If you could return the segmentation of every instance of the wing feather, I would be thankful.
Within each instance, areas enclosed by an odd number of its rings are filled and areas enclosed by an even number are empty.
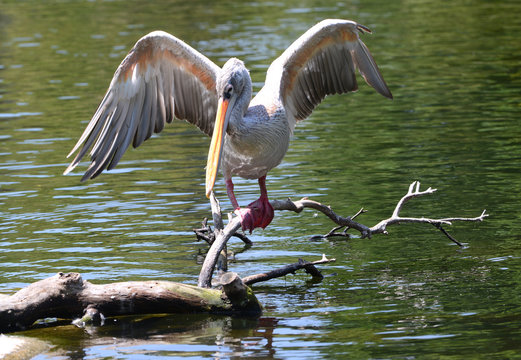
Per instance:
[[[90,157],[91,163],[81,180],[93,178],[104,170],[114,168],[130,145],[138,147],[155,133],[162,131],[166,123],[172,122],[175,116],[181,120],[185,120],[195,125],[206,134],[211,135],[216,114],[218,98],[215,85],[220,68],[204,56],[179,39],[165,32],[155,31],[140,39],[118,67],[104,97],[94,115],[69,155],[79,151],[65,172],[66,174],[74,169],[90,149]]]
[[[392,95],[385,82],[369,50],[365,44],[361,41],[358,41],[354,44],[354,48],[351,52],[354,59],[355,65],[359,70],[365,81],[381,94],[389,98],[392,98]]]
[[[143,110],[142,116],[136,131],[133,141],[133,147],[137,147],[142,144],[145,140],[149,138],[148,133],[148,129],[150,128],[150,124],[152,115],[152,104],[156,104],[156,97],[155,80],[153,77],[150,82],[146,84],[145,97],[143,101]]]
[[[359,32],[371,32],[367,27],[348,20],[333,20],[329,19],[321,22],[311,28],[299,38],[279,57],[269,67],[262,93],[271,93],[282,102],[286,110],[291,130],[296,122],[307,118],[313,110],[327,95],[344,93],[358,90],[355,73],[355,69],[359,70],[366,82],[382,95],[392,99],[392,95],[368,49],[359,37]]]
[[[114,154],[109,164],[108,165],[107,170],[112,170],[117,164],[130,144],[132,140],[135,136],[137,128],[140,122],[143,121],[142,108],[143,110],[143,102],[146,92],[140,92],[137,99],[133,104],[132,112],[128,115],[130,116],[130,121],[124,121],[120,130],[116,135],[117,139],[116,141],[119,145]]]

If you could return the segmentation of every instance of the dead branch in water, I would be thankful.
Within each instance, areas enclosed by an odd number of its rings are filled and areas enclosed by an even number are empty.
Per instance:
[[[212,192],[211,197],[212,213],[215,227],[213,230],[204,220],[202,229],[195,230],[198,237],[208,242],[210,246],[201,269],[197,286],[183,284],[166,281],[145,281],[125,282],[97,285],[82,280],[78,273],[59,273],[53,277],[36,282],[10,296],[0,296],[0,332],[14,331],[29,327],[37,320],[51,317],[64,318],[82,317],[74,322],[79,325],[89,321],[100,322],[106,316],[164,313],[183,313],[198,312],[239,314],[243,313],[261,314],[261,307],[248,285],[287,275],[304,268],[313,278],[321,279],[322,275],[315,265],[336,261],[325,257],[312,262],[302,260],[264,273],[248,276],[242,279],[235,273],[226,272],[219,279],[220,289],[210,289],[213,272],[218,264],[220,270],[227,271],[227,258],[226,245],[231,236],[237,236],[241,223],[239,217],[230,216],[226,227],[224,225],[219,204]],[[402,217],[400,213],[405,203],[414,198],[433,193],[437,190],[430,188],[420,191],[420,182],[413,182],[409,187],[408,191],[397,203],[390,217],[379,222],[375,226],[369,227],[354,220],[359,215],[363,213],[363,209],[351,217],[343,217],[334,212],[330,207],[306,198],[296,201],[288,199],[283,201],[273,200],[271,204],[275,210],[289,210],[299,213],[306,208],[311,208],[321,212],[330,218],[337,226],[325,236],[336,236],[338,230],[345,229],[341,232],[347,236],[348,229],[358,231],[363,239],[376,234],[386,234],[389,226],[400,223],[426,223],[436,227],[451,240],[461,245],[443,227],[458,221],[474,222],[483,220],[489,215],[484,211],[478,217],[451,217],[435,219],[426,217]],[[246,243],[252,243],[244,237],[240,237]]]
[[[410,184],[408,191],[398,202],[391,216],[370,227],[354,221],[354,218],[365,211],[363,209],[351,217],[343,217],[335,213],[332,208],[315,201],[306,198],[296,201],[289,199],[283,201],[275,200],[271,202],[275,210],[287,210],[299,213],[305,208],[311,208],[319,211],[329,217],[332,221],[338,225],[333,231],[333,233],[341,228],[347,228],[344,231],[351,229],[359,231],[362,238],[370,238],[376,234],[388,234],[387,227],[399,223],[425,223],[433,225],[439,228],[444,225],[452,225],[453,222],[460,221],[475,222],[484,220],[488,215],[484,209],[480,216],[470,218],[464,217],[452,217],[436,219],[424,217],[401,217],[400,212],[406,202],[416,197],[434,193],[436,189],[429,188],[420,192],[420,182],[416,181]],[[445,232],[444,233],[450,240],[454,241],[456,240]],[[460,246],[460,243],[456,241]]]
[[[105,284],[95,284],[82,280],[81,275],[77,273],[59,273],[54,276],[34,283],[9,296],[5,296],[0,299],[0,332],[6,332],[27,329],[38,319],[53,318],[70,319],[81,317],[74,323],[81,326],[85,322],[91,321],[95,322],[107,317],[126,315],[169,313],[203,313],[260,315],[262,308],[254,295],[239,278],[234,280],[235,287],[223,286],[223,290],[205,289],[191,285],[167,281],[142,281],[120,282]],[[241,287],[241,292],[236,291],[236,287]]]
[[[328,259],[324,254],[321,260],[310,262],[305,261],[301,259],[296,263],[287,265],[281,268],[277,269],[264,273],[248,276],[243,279],[243,282],[247,285],[251,285],[258,282],[267,281],[271,279],[281,277],[290,274],[294,274],[297,270],[304,269],[308,273],[315,279],[321,279],[324,277],[320,272],[314,265],[329,263],[335,261],[335,259]]]
[[[347,231],[352,229],[358,231],[362,238],[369,238],[377,234],[388,234],[387,228],[392,225],[404,223],[424,223],[433,225],[451,240],[461,246],[462,244],[452,237],[443,227],[457,221],[472,222],[483,221],[488,215],[485,210],[478,217],[450,217],[437,219],[425,217],[401,217],[400,213],[405,203],[414,198],[434,193],[436,189],[429,188],[420,192],[420,182],[415,181],[409,185],[408,191],[398,202],[389,218],[382,220],[372,227],[367,226],[354,220],[359,215],[365,212],[364,208],[351,217],[344,217],[337,214],[331,207],[306,198],[296,201],[290,199],[282,200],[270,200],[274,210],[287,210],[299,213],[307,207],[321,212],[338,225],[326,235],[333,236],[340,229],[344,228],[343,233],[347,237]],[[236,217],[231,218],[225,228],[222,221],[221,210],[217,201],[212,193],[211,197],[212,213],[214,217],[215,231],[215,236],[204,262],[199,276],[198,285],[204,288],[211,287],[211,277],[220,254],[230,237],[235,235],[241,226],[240,219]]]

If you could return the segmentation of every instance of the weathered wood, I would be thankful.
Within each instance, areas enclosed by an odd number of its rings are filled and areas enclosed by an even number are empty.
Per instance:
[[[213,289],[205,289],[190,285],[166,281],[142,281],[122,282],[98,285],[82,280],[81,275],[77,273],[59,273],[54,276],[34,283],[12,295],[0,299],[0,331],[5,332],[25,329],[32,325],[36,320],[53,317],[69,319],[80,317],[87,308],[95,309],[106,317],[122,315],[170,313],[213,313],[236,314],[242,313],[255,314],[260,314],[261,307],[253,293],[249,290],[242,299],[235,298],[229,299],[224,291]]]
[[[462,246],[462,244],[457,241],[440,226],[445,225],[450,225],[454,222],[458,221],[471,222],[479,222],[484,220],[488,215],[485,210],[478,217],[452,217],[436,219],[425,217],[401,217],[400,213],[405,203],[411,199],[436,192],[436,189],[429,188],[420,192],[420,181],[415,181],[409,185],[408,192],[399,200],[390,218],[382,220],[371,228],[365,225],[352,220],[362,212],[350,217],[343,217],[334,212],[331,207],[306,198],[296,201],[289,199],[284,201],[276,200],[271,200],[270,203],[275,210],[284,210],[293,211],[299,213],[305,208],[311,208],[321,212],[330,218],[336,224],[341,228],[352,229],[359,231],[362,238],[370,238],[374,235],[379,234],[387,234],[387,228],[392,225],[404,223],[425,223],[433,225],[439,229],[451,240]],[[332,231],[338,230],[338,227]],[[323,236],[326,237],[330,234]]]
[[[327,263],[337,261],[334,259],[328,259],[324,254],[321,260],[310,262],[301,259],[296,263],[290,264],[280,268],[272,270],[268,272],[252,275],[248,276],[241,280],[245,285],[251,285],[260,282],[267,281],[271,279],[281,277],[290,274],[294,274],[297,270],[304,269],[315,279],[322,279],[323,276],[320,272],[314,265]]]
[[[212,214],[214,218],[215,234],[215,239],[211,245],[209,250],[202,265],[198,281],[198,286],[202,288],[211,288],[211,281],[215,267],[217,263],[219,256],[225,247],[227,242],[237,231],[241,226],[240,217],[235,217],[234,219],[230,220],[226,227],[223,228],[222,216],[219,204],[212,191],[210,198],[211,200]]]
[[[220,281],[223,287],[223,291],[234,306],[239,306],[239,308],[245,308],[252,309],[256,308],[260,312],[262,311],[262,307],[253,294],[250,288],[244,284],[239,275],[233,272],[228,272],[221,276]]]

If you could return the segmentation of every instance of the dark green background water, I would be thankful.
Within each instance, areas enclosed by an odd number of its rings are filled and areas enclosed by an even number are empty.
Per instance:
[[[362,82],[358,93],[328,98],[308,120],[298,125],[285,161],[267,177],[271,198],[308,196],[332,206],[343,215],[353,214],[362,206],[370,211],[359,219],[370,226],[391,214],[395,204],[414,179],[439,190],[436,194],[407,203],[404,216],[478,216],[485,207],[491,216],[482,224],[458,223],[448,230],[467,247],[461,250],[433,227],[417,225],[391,226],[389,236],[309,242],[309,236],[327,232],[332,224],[311,210],[300,214],[278,214],[270,227],[251,236],[255,246],[237,255],[231,269],[244,276],[297,261],[299,257],[314,261],[324,253],[338,262],[320,267],[327,278],[317,284],[301,273],[253,287],[266,310],[260,320],[240,320],[224,317],[178,316],[126,319],[87,331],[67,325],[29,332],[33,336],[50,341],[56,347],[44,357],[97,358],[157,358],[170,355],[186,358],[418,358],[513,358],[520,352],[521,286],[520,172],[521,58],[521,1],[446,1],[222,1],[2,1],[0,7],[0,292],[9,294],[30,283],[62,271],[76,271],[92,282],[165,279],[195,284],[200,266],[198,254],[207,250],[190,232],[210,210],[204,194],[204,167],[209,140],[188,124],[176,123],[137,150],[129,151],[116,170],[87,183],[79,183],[81,169],[67,178],[61,175],[67,164],[65,157],[98,105],[118,64],[137,39],[151,30],[162,29],[180,37],[221,65],[231,56],[241,57],[249,68],[257,91],[262,85],[268,64],[308,28],[323,18],[350,18],[370,27],[375,34],[364,36],[395,97],[393,102],[378,95]],[[247,203],[258,197],[257,183],[236,179],[239,203]],[[216,190],[225,207],[230,208],[221,177]],[[230,249],[240,253],[243,244],[234,240]]]

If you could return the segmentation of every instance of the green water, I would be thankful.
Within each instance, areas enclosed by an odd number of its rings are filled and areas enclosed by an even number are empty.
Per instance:
[[[24,333],[50,342],[55,348],[39,358],[235,358],[246,357],[288,359],[351,358],[406,359],[468,358],[499,359],[520,357],[521,280],[520,179],[521,91],[521,1],[304,1],[284,2],[196,1],[1,1],[0,10],[0,292],[6,294],[60,271],[76,271],[92,282],[163,279],[195,284],[205,246],[196,241],[191,231],[210,211],[204,192],[204,168],[209,140],[189,125],[177,122],[158,136],[126,154],[117,169],[87,183],[79,183],[82,167],[71,176],[61,176],[67,164],[65,157],[99,103],[118,64],[139,37],[159,28],[182,38],[221,66],[231,55],[242,58],[250,70],[257,91],[262,85],[268,64],[310,26],[324,18],[350,18],[372,28],[373,34],[364,37],[394,95],[393,102],[381,97],[361,81],[359,93],[328,98],[309,119],[298,126],[284,162],[268,176],[268,188],[271,198],[308,196],[332,206],[343,215],[355,214],[361,206],[370,211],[359,219],[369,226],[390,215],[397,201],[414,179],[439,190],[433,195],[411,201],[404,210],[404,216],[478,216],[485,207],[491,216],[483,223],[458,223],[448,229],[466,248],[459,248],[432,226],[404,225],[389,228],[390,235],[365,239],[309,241],[309,236],[327,232],[332,224],[312,211],[296,214],[278,214],[266,230],[253,233],[254,246],[243,252],[242,244],[234,240],[229,247],[238,253],[230,268],[243,277],[301,259],[316,260],[324,253],[338,262],[319,267],[327,277],[315,284],[302,272],[253,287],[265,309],[263,317],[253,320],[200,316],[174,316],[117,320],[87,331],[65,324]],[[236,179],[239,203],[247,203],[258,197],[257,183]],[[224,207],[230,207],[221,178],[216,188]]]

